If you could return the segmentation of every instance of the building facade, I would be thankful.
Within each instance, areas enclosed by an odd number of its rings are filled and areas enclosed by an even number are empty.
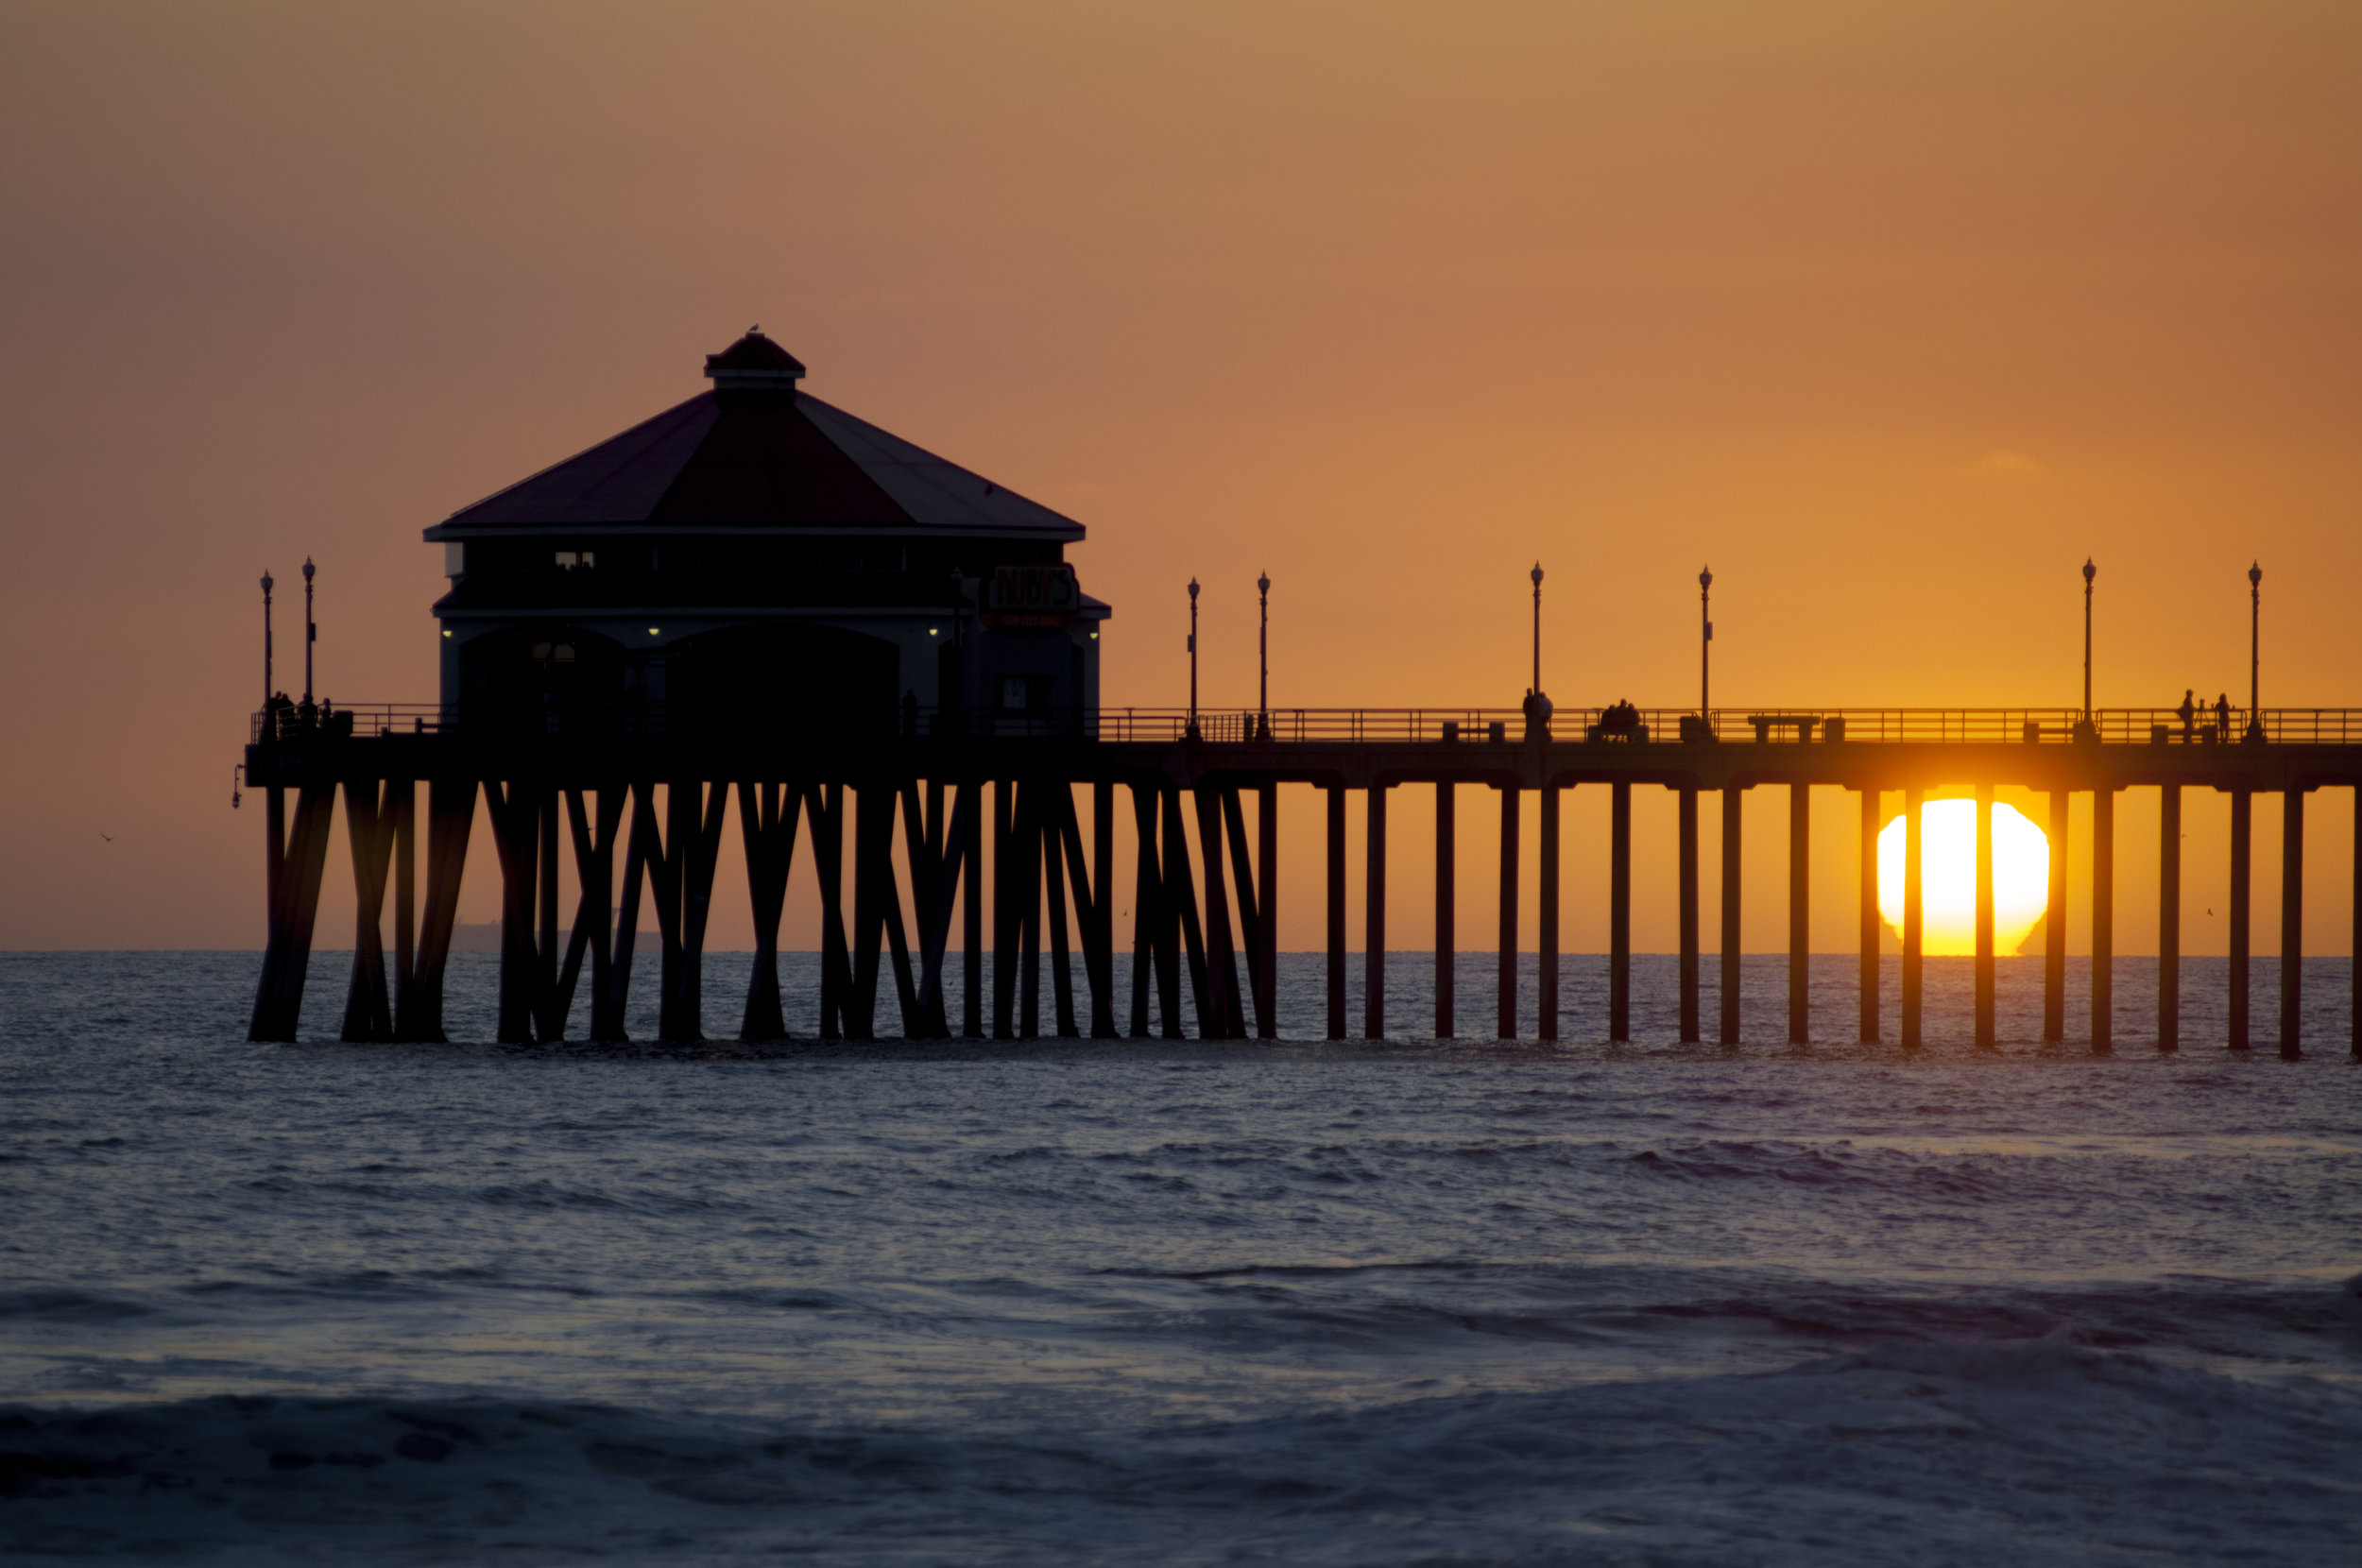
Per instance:
[[[706,362],[712,388],[460,511],[424,534],[444,547],[451,589],[439,602],[442,718],[466,729],[591,740],[630,733],[787,740],[803,733],[1091,733],[1106,605],[1083,594],[1065,549],[1084,538],[1083,525],[802,392],[803,365],[758,329]]]

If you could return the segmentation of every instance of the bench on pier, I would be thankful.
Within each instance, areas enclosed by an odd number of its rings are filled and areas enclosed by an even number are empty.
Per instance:
[[[1757,743],[1769,743],[1773,729],[1792,729],[1796,731],[1798,743],[1809,743],[1813,738],[1813,732],[1821,724],[1820,715],[1799,714],[1750,714],[1747,721],[1754,728]]]

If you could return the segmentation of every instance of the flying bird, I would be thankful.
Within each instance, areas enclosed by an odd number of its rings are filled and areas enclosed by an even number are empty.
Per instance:
[[[113,837],[101,831],[99,836],[105,841],[110,843],[114,842]]]

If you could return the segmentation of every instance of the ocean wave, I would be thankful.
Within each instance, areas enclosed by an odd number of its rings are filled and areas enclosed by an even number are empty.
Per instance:
[[[142,1556],[224,1561],[562,1560],[580,1554],[663,1562],[753,1560],[776,1552],[843,1563],[1001,1560],[1376,1563],[1435,1561],[2077,1563],[2122,1559],[2316,1564],[2351,1555],[2362,1476],[2362,1395],[2304,1380],[2259,1385],[2052,1336],[2033,1339],[1891,1345],[1809,1360],[1775,1372],[1402,1398],[1350,1412],[994,1436],[905,1423],[862,1427],[731,1422],[617,1406],[525,1401],[218,1398],[98,1410],[0,1409],[0,1544],[32,1559]]]

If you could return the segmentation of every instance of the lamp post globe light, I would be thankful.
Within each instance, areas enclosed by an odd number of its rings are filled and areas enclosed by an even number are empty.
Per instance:
[[[1266,571],[1258,574],[1258,585],[1260,618],[1258,639],[1258,739],[1267,741],[1271,739],[1268,698],[1268,597],[1271,582]]]
[[[1190,686],[1189,709],[1185,738],[1193,741],[1201,738],[1198,717],[1198,650],[1197,641],[1199,584],[1193,575],[1188,586],[1190,601],[1190,630],[1187,646],[1190,658]]]
[[[2246,739],[2258,741],[2265,739],[2260,707],[2260,582],[2262,575],[2259,562],[2251,562],[2248,576],[2251,586],[2251,690],[2250,722]]]

